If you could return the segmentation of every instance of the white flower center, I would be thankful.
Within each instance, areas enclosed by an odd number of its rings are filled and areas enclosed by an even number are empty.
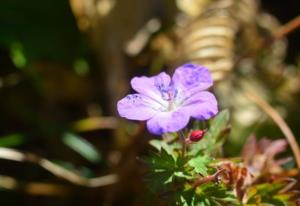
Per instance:
[[[157,86],[161,94],[161,98],[165,101],[167,102],[167,107],[165,108],[167,112],[172,111],[174,111],[176,108],[176,99],[178,92],[178,91],[172,83],[171,84],[166,86],[164,85],[159,85]]]

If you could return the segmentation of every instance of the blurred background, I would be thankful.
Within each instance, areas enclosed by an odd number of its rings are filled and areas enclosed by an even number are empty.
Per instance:
[[[157,200],[149,194],[143,179],[146,169],[139,158],[150,152],[146,142],[152,138],[144,129],[143,123],[130,122],[119,119],[116,110],[116,102],[130,91],[129,81],[135,75],[152,75],[162,70],[177,65],[157,51],[157,43],[166,36],[172,37],[172,32],[182,24],[178,18],[184,11],[176,0],[53,0],[26,0],[1,0],[0,5],[0,143],[0,205],[54,205],[58,206],[101,205],[153,205]],[[245,68],[229,79],[215,88],[221,107],[232,109],[232,135],[225,147],[229,149],[228,155],[232,156],[237,155],[247,136],[255,132],[258,137],[267,136],[273,138],[284,137],[276,125],[261,111],[251,105],[248,114],[243,100],[234,102],[229,102],[226,91],[234,92],[236,79],[245,76],[248,84],[255,85],[257,93],[265,96],[287,121],[300,142],[299,117],[300,91],[300,49],[300,30],[296,29],[270,43],[279,43],[280,58],[272,55],[273,47],[267,47],[264,53],[255,53],[237,66]],[[300,3],[296,0],[277,1],[263,0],[257,7],[259,13],[266,13],[277,19],[275,28],[280,28],[300,14]],[[269,31],[261,29],[259,38],[268,39]],[[185,35],[174,38],[173,45]],[[255,70],[251,66],[264,69]],[[7,148],[18,150],[5,150]],[[231,69],[234,74],[236,69]]]

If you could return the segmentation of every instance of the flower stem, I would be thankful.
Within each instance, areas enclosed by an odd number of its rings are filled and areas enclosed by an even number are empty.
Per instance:
[[[220,169],[222,170],[217,171],[215,174],[204,177],[197,180],[192,184],[193,189],[194,188],[198,187],[198,186],[211,181],[216,181],[218,180],[218,176],[222,174],[222,173],[226,171],[225,169]]]
[[[245,92],[245,94],[248,98],[259,106],[262,110],[266,112],[266,113],[278,126],[281,130],[282,132],[285,136],[294,154],[299,171],[300,169],[300,151],[296,138],[286,122],[285,121],[276,110],[263,99],[252,92],[248,90],[248,91]]]
[[[186,149],[186,143],[185,138],[186,140],[184,133],[182,131],[178,131],[180,132],[177,132],[181,142],[182,142],[182,157],[186,156],[185,155]]]

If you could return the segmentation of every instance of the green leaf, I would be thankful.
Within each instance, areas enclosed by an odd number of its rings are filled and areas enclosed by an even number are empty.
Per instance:
[[[198,154],[202,151],[207,154],[209,154],[213,152],[217,149],[221,147],[224,140],[219,138],[222,133],[226,128],[228,124],[229,120],[229,111],[227,110],[223,110],[215,117],[212,120],[208,131],[202,140],[192,145],[189,154],[193,156]]]
[[[148,143],[150,143],[150,145],[157,149],[157,150],[161,152],[162,150],[162,149],[170,155],[172,156],[175,161],[176,161],[177,157],[174,151],[174,147],[177,145],[170,145],[165,142],[161,140],[152,140]]]
[[[22,46],[22,44],[18,43],[16,43],[16,42],[12,44],[10,49],[11,54],[11,58],[13,62],[17,68],[22,68],[26,65],[27,61],[26,56],[25,58],[24,50]]]
[[[96,163],[100,161],[101,160],[101,156],[100,154],[94,146],[86,140],[77,135],[76,135],[72,133],[65,133],[62,140],[64,143],[65,144],[89,161],[92,162]]]
[[[157,173],[152,172],[146,175],[145,179],[149,188],[151,192],[156,193],[159,191],[167,191],[171,186],[170,182],[172,181],[173,177],[173,172],[171,171],[163,171],[161,172],[155,172]]]
[[[188,179],[188,180],[193,179],[193,176],[192,176],[185,172],[180,171],[176,171],[175,173],[174,171],[174,176],[181,178]]]
[[[169,154],[171,153],[171,149],[167,143],[161,140],[157,140],[155,138],[154,140],[150,140],[150,145],[157,149],[158,151],[162,151],[161,150],[163,147]]]
[[[151,157],[144,159],[150,168],[149,174],[145,176],[148,183],[149,188],[151,192],[166,191],[168,187],[172,184],[169,184],[173,181],[174,173],[174,172],[176,168],[176,163],[172,155],[168,154],[165,149],[162,148],[160,152],[158,153],[153,154]]]
[[[207,156],[198,156],[194,158],[192,158],[192,159],[188,161],[188,164],[192,167],[193,167],[196,173],[200,173],[201,175],[206,176],[208,175],[207,170],[208,170],[207,165],[208,164],[213,160],[209,157]]]
[[[207,183],[201,185],[196,188],[197,189],[192,188],[179,193],[179,196],[177,202],[181,204],[179,205],[192,206],[213,206],[230,205],[234,206],[235,205],[240,205],[240,201],[236,198],[231,188],[227,188],[224,184],[218,184],[210,182]]]
[[[151,169],[155,171],[160,171],[169,170],[174,171],[176,167],[176,161],[171,154],[170,154],[164,149],[163,149],[159,152],[161,153],[157,153],[153,154],[150,158],[145,159],[146,162]]]
[[[180,196],[180,201],[178,202],[182,203],[179,205],[188,206],[213,206],[212,202],[209,201],[206,197],[202,195],[200,196],[196,194],[195,194],[194,190],[184,191]]]
[[[13,133],[15,134],[12,134],[5,136],[0,137],[0,147],[12,147],[21,145],[25,140],[24,136],[23,135],[18,133]]]
[[[269,205],[288,206],[294,206],[293,197],[294,195],[291,193],[279,193],[280,190],[285,187],[285,183],[281,182],[273,182],[272,184],[268,183],[263,183],[256,185],[252,186],[247,192],[247,195],[249,199],[247,200],[247,204],[258,204],[257,200],[258,200],[265,205]]]
[[[191,178],[188,173],[184,172],[183,167],[182,169],[183,164],[181,163],[180,158],[174,158],[173,150],[172,150],[170,145],[160,141],[152,141],[152,145],[160,151],[153,154],[149,157],[144,159],[150,170],[148,175],[146,177],[149,187],[152,192],[165,191],[170,190],[171,184],[174,180],[174,178],[180,178],[189,179]]]
[[[208,133],[209,138],[216,143],[217,139],[221,133],[226,127],[228,123],[230,115],[228,110],[223,110],[213,119],[210,127]]]
[[[273,184],[267,183],[263,183],[258,185],[257,184],[256,188],[259,194],[264,195],[272,195],[272,196],[278,192],[278,191],[284,187],[284,184],[282,183],[271,183]]]

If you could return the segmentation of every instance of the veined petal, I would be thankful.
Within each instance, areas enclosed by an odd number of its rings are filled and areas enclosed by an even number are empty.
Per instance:
[[[216,98],[215,97],[212,93],[206,91],[202,91],[194,94],[188,98],[183,102],[181,110],[185,111],[185,112],[190,114],[193,118],[200,120],[206,120],[216,115],[218,111],[218,107]]]
[[[140,94],[130,94],[125,97],[119,101],[118,101],[117,105],[117,109],[119,113],[120,116],[131,120],[139,120],[141,121],[150,119],[152,117],[158,113],[161,109],[161,105],[154,101],[150,98],[144,95]]]
[[[131,85],[134,90],[139,93],[149,97],[162,104],[166,106],[168,104],[162,99],[162,95],[160,89],[163,86],[167,86],[170,84],[171,80],[170,76],[164,72],[161,72],[161,73],[155,76],[151,77],[141,76],[143,77],[134,77],[131,81]]]
[[[158,113],[153,117],[147,121],[147,127],[149,131],[153,134],[160,135],[169,132],[174,132],[178,131],[183,128],[188,124],[189,120],[189,114],[186,113],[181,111],[176,111],[172,112],[162,112]]]
[[[186,64],[177,68],[172,78],[174,85],[184,91],[190,91],[188,92],[195,91],[199,91],[204,90],[212,86],[213,82],[211,75],[209,71],[206,67],[198,65],[192,64]]]

